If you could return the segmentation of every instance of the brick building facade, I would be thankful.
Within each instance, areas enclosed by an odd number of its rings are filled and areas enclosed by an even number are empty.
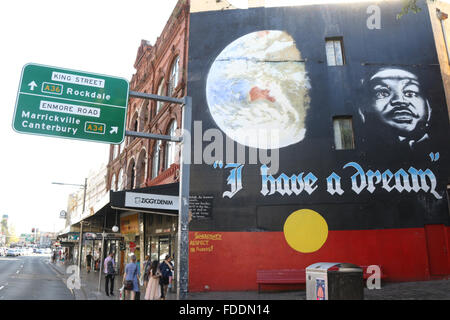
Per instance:
[[[134,66],[136,71],[130,82],[130,90],[140,92],[171,96],[178,98],[185,96],[186,84],[187,44],[188,17],[189,9],[186,1],[179,1],[160,36],[153,46],[143,39],[138,50]],[[111,190],[126,190],[169,183],[178,181],[179,167],[179,151],[175,143],[130,137],[126,137],[121,145],[112,145],[110,151],[110,161],[108,165],[108,184]],[[181,126],[181,109],[178,105],[130,97],[127,118],[127,130],[132,131],[163,134],[178,134]]]

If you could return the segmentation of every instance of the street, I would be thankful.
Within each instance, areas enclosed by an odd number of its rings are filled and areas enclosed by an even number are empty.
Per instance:
[[[48,265],[50,259],[48,255],[31,255],[27,256],[8,257],[0,256],[0,300],[74,300],[74,296],[66,286],[61,277]]]

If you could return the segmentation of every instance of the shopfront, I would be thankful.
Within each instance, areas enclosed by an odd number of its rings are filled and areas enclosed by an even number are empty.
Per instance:
[[[139,263],[141,259],[140,252],[141,247],[140,244],[139,219],[139,213],[135,212],[125,212],[120,215],[120,231],[123,236],[124,248],[125,250],[121,251],[121,254],[119,260],[120,269],[124,270],[125,265],[131,261],[131,255],[135,255]]]
[[[60,245],[60,257],[61,261],[63,261],[67,264],[71,264],[75,262],[78,256],[78,249],[77,245],[79,242],[79,232],[69,232],[65,234],[63,234],[58,236],[59,243]]]
[[[98,232],[94,233],[92,232],[84,233],[82,266],[85,267],[86,265],[86,261],[85,257],[89,252],[93,257],[92,265],[97,271],[99,268],[101,259],[104,260],[109,253],[113,252],[115,261],[119,261],[120,255],[120,250],[121,244],[124,239],[121,234],[109,233],[105,233],[103,238],[103,234]],[[104,246],[105,251],[101,250]],[[123,269],[119,269],[118,272],[119,272]],[[98,263],[96,267],[96,262]]]
[[[130,260],[132,254],[136,255],[138,261],[143,262],[146,255],[150,256],[152,261],[157,260],[161,262],[167,254],[175,257],[177,245],[178,209],[178,191],[179,187],[178,183],[170,184],[126,191],[111,192],[111,206],[113,209],[120,210],[120,232],[123,237],[124,250],[118,261],[122,269]]]
[[[174,258],[176,251],[177,230],[178,216],[173,216],[147,213],[145,216],[146,223],[145,228],[146,232],[145,237],[145,246],[146,250],[145,255],[150,256],[151,261],[157,260],[161,263],[167,254]]]

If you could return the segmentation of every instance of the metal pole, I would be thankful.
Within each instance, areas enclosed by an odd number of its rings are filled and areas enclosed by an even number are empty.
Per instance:
[[[129,97],[134,97],[138,98],[149,99],[153,100],[166,102],[179,104],[183,104],[185,100],[181,99],[164,96],[162,96],[151,94],[140,92],[133,91],[129,91]]]
[[[87,178],[85,178],[84,190],[83,201],[83,209],[82,214],[83,216],[85,209],[86,199],[87,183]]]
[[[180,192],[178,229],[178,251],[176,267],[177,277],[177,299],[187,299],[188,287],[189,244],[189,220],[188,222],[189,212],[190,164],[191,141],[187,137],[186,132],[191,133],[192,113],[192,97],[185,97],[182,113],[183,135],[183,140],[181,144],[180,171],[179,194]]]
[[[131,136],[139,138],[143,138],[161,140],[175,142],[181,142],[182,138],[177,136],[162,135],[158,134],[146,133],[131,131],[126,130],[125,133],[126,136]]]
[[[82,246],[83,228],[83,221],[80,221],[80,229],[79,242],[78,259],[78,263],[79,271],[81,271],[81,254]]]
[[[103,260],[102,256],[103,252],[105,232],[103,232],[102,235],[102,249],[100,253],[100,266],[99,273],[98,288],[98,292],[100,292],[101,280],[101,276],[103,268]]]
[[[83,231],[83,222],[81,219],[80,224],[79,248],[78,253],[78,265],[80,272],[81,270],[81,262],[82,258],[81,257],[82,253],[82,249]],[[83,204],[82,217],[84,214],[85,210],[86,198],[87,182],[87,178],[85,178],[84,190],[83,197]]]
[[[107,256],[103,257],[106,248],[104,239],[105,239],[106,234],[105,229],[106,231],[107,215],[105,212],[104,217],[104,221],[102,235],[102,240],[100,256],[100,266],[99,275],[98,288],[98,292],[100,292],[101,280],[101,276],[103,268],[103,261],[106,257]]]

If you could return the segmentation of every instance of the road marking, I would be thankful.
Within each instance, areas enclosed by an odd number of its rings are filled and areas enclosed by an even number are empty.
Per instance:
[[[19,270],[17,270],[16,273],[17,274],[21,271]]]
[[[6,286],[1,286],[0,289],[1,290]]]

